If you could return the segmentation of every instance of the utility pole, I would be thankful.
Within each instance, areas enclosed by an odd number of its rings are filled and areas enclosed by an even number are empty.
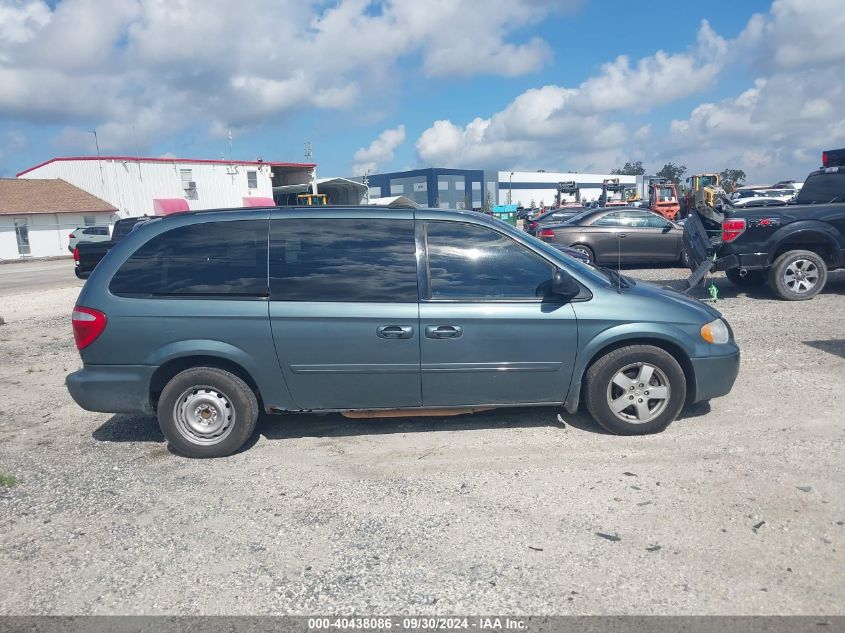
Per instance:
[[[369,174],[371,170],[367,169],[363,178],[363,184],[365,187],[365,195],[366,203],[368,206],[370,201],[369,186]]]
[[[229,155],[229,161],[233,163],[233,138],[232,131],[228,129],[228,133]]]
[[[101,185],[104,196],[105,194],[105,187],[104,176],[102,166],[97,134],[96,129],[93,129],[88,132],[93,134],[95,140],[95,144],[98,161],[98,165],[100,173],[101,179]]]
[[[508,202],[509,205],[512,204],[512,180],[514,173],[512,170],[510,173],[509,181]]]
[[[310,141],[306,141],[304,144],[304,152],[305,160],[310,163],[312,160],[312,145]],[[316,166],[312,170],[312,194],[318,194],[317,178],[316,173]]]

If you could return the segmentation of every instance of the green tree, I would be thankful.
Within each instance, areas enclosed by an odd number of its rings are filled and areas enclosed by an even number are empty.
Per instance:
[[[743,184],[746,178],[746,175],[744,171],[740,169],[732,169],[726,168],[720,172],[720,178],[723,188],[730,193]]]
[[[662,167],[660,171],[657,172],[656,176],[664,178],[673,181],[676,185],[680,184],[682,178],[686,171],[686,165],[677,165],[671,162],[669,162]]]
[[[611,170],[611,174],[618,175],[644,175],[646,171],[641,160],[635,162],[627,161],[623,167]]]

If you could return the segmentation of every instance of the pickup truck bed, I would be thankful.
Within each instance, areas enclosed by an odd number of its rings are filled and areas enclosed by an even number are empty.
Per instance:
[[[75,271],[76,276],[81,279],[87,279],[96,266],[113,246],[127,235],[137,224],[149,220],[148,216],[121,219],[115,223],[111,240],[98,242],[84,242],[78,243],[74,251]]]
[[[684,243],[689,255],[691,274],[687,286],[692,287],[700,283],[709,270],[724,270],[729,280],[740,286],[753,286],[767,283],[780,298],[788,300],[803,300],[812,298],[824,288],[829,270],[845,267],[845,165],[824,168],[810,174],[794,203],[756,208],[727,208],[720,236],[710,238],[695,213],[685,222]],[[825,152],[835,156],[837,152]]]

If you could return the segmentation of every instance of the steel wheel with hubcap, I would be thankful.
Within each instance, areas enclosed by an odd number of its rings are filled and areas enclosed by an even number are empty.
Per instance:
[[[218,390],[208,386],[190,387],[182,393],[174,406],[173,416],[176,428],[187,441],[200,445],[209,445],[221,442],[231,431],[236,420],[236,414],[227,396]]]
[[[584,397],[587,408],[595,420],[608,431],[624,435],[642,435],[661,431],[675,419],[683,407],[686,397],[686,377],[678,361],[664,349],[650,345],[630,345],[610,351],[594,362],[586,372],[584,380]]]
[[[256,394],[240,377],[228,371],[213,367],[194,367],[176,374],[164,387],[158,401],[158,415],[160,428],[171,446],[181,453],[193,457],[218,457],[228,455],[242,447],[253,433],[257,421],[259,409]]]

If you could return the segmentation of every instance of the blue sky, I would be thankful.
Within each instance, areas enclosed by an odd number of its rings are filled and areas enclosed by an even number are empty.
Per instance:
[[[653,172],[669,161],[686,164],[691,171],[742,167],[752,179],[802,178],[829,144],[845,145],[845,93],[840,81],[845,70],[844,17],[840,0],[713,1],[708,3],[538,0],[344,2],[252,0],[244,12],[221,0],[194,0],[160,4],[147,0],[112,0],[106,12],[99,0],[0,0],[0,176],[6,177],[56,155],[94,155],[92,128],[97,128],[102,153],[207,158],[229,157],[228,132],[232,130],[234,158],[302,161],[304,141],[311,141],[321,175],[344,175],[436,165],[471,168],[606,171],[629,160],[642,160]]]

